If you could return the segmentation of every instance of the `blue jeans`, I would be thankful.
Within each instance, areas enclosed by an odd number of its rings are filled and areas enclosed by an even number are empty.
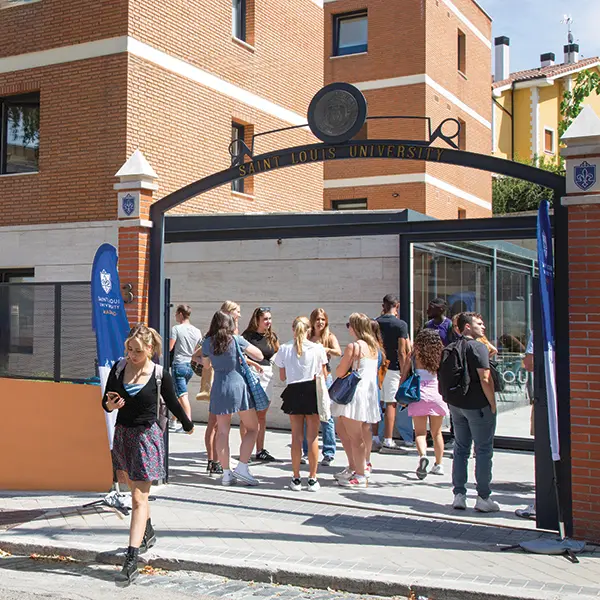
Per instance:
[[[323,442],[323,456],[334,457],[336,452],[336,437],[333,417],[327,422],[321,422],[321,430]],[[308,443],[306,437],[306,423],[304,429],[304,436],[302,448],[303,450],[303,455],[308,455]],[[333,381],[332,376],[328,375],[326,382],[327,387],[330,387]]]
[[[178,399],[184,394],[188,393],[188,384],[194,374],[190,363],[177,363],[172,366],[172,375]]]
[[[491,494],[493,446],[497,418],[489,406],[479,409],[461,409],[453,406],[449,406],[453,421],[455,441],[452,474],[453,490],[454,494],[466,494],[466,485],[468,478],[468,462],[473,442],[475,447],[475,476],[477,493],[483,499],[487,499]]]
[[[396,412],[395,425],[396,429],[404,441],[412,444],[414,441],[414,433],[412,419],[408,414],[407,409],[402,410],[402,406],[398,404],[396,406]],[[385,407],[388,405],[383,405],[382,417],[378,427],[378,436],[382,441],[384,438],[384,419]]]

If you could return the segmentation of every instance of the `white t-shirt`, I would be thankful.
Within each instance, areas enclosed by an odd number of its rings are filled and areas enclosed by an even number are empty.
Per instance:
[[[286,370],[286,381],[288,385],[294,383],[313,380],[315,375],[323,373],[323,366],[327,364],[328,360],[326,352],[323,345],[308,341],[304,342],[302,356],[298,356],[296,350],[295,343],[292,341],[285,344],[281,345],[274,357],[274,361],[275,365]]]

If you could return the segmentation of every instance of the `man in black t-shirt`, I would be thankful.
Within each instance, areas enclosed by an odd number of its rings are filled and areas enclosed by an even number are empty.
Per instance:
[[[457,325],[460,333],[466,341],[465,358],[470,382],[467,392],[459,398],[453,397],[450,410],[454,426],[455,443],[452,476],[454,497],[453,508],[462,510],[466,509],[466,486],[468,475],[468,462],[473,442],[475,447],[476,466],[475,473],[478,497],[474,509],[480,512],[496,512],[500,507],[490,498],[491,492],[493,445],[496,426],[496,406],[494,386],[490,371],[489,352],[486,346],[477,340],[485,335],[485,327],[481,315],[469,311],[458,316]]]
[[[379,324],[383,340],[386,359],[390,361],[381,392],[381,400],[384,405],[384,420],[383,443],[381,443],[379,435],[374,435],[374,446],[381,444],[382,452],[403,452],[404,450],[395,443],[393,439],[394,424],[402,437],[405,445],[413,445],[413,431],[412,420],[406,411],[397,412],[397,405],[395,396],[399,386],[402,368],[410,353],[410,343],[407,323],[398,318],[398,312],[399,302],[396,296],[389,294],[383,298],[383,311],[381,316],[376,319]]]

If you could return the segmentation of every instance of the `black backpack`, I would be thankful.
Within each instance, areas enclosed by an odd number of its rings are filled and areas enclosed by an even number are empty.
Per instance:
[[[470,382],[466,356],[467,340],[460,336],[456,341],[452,342],[443,349],[438,374],[438,389],[444,400],[449,404],[456,404],[460,405],[469,388]]]

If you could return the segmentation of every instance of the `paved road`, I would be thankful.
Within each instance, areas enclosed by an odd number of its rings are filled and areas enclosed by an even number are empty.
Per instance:
[[[119,567],[102,566],[83,563],[68,564],[50,560],[35,560],[28,557],[0,557],[0,599],[5,600],[114,600],[116,593],[119,599],[130,600],[138,599],[151,600],[182,600],[192,598],[196,600],[272,600],[365,600],[384,600],[373,596],[363,596],[319,590],[311,590],[294,587],[237,581],[218,576],[196,573],[159,571],[151,575],[141,575],[133,585],[126,589],[116,588],[112,580]]]

